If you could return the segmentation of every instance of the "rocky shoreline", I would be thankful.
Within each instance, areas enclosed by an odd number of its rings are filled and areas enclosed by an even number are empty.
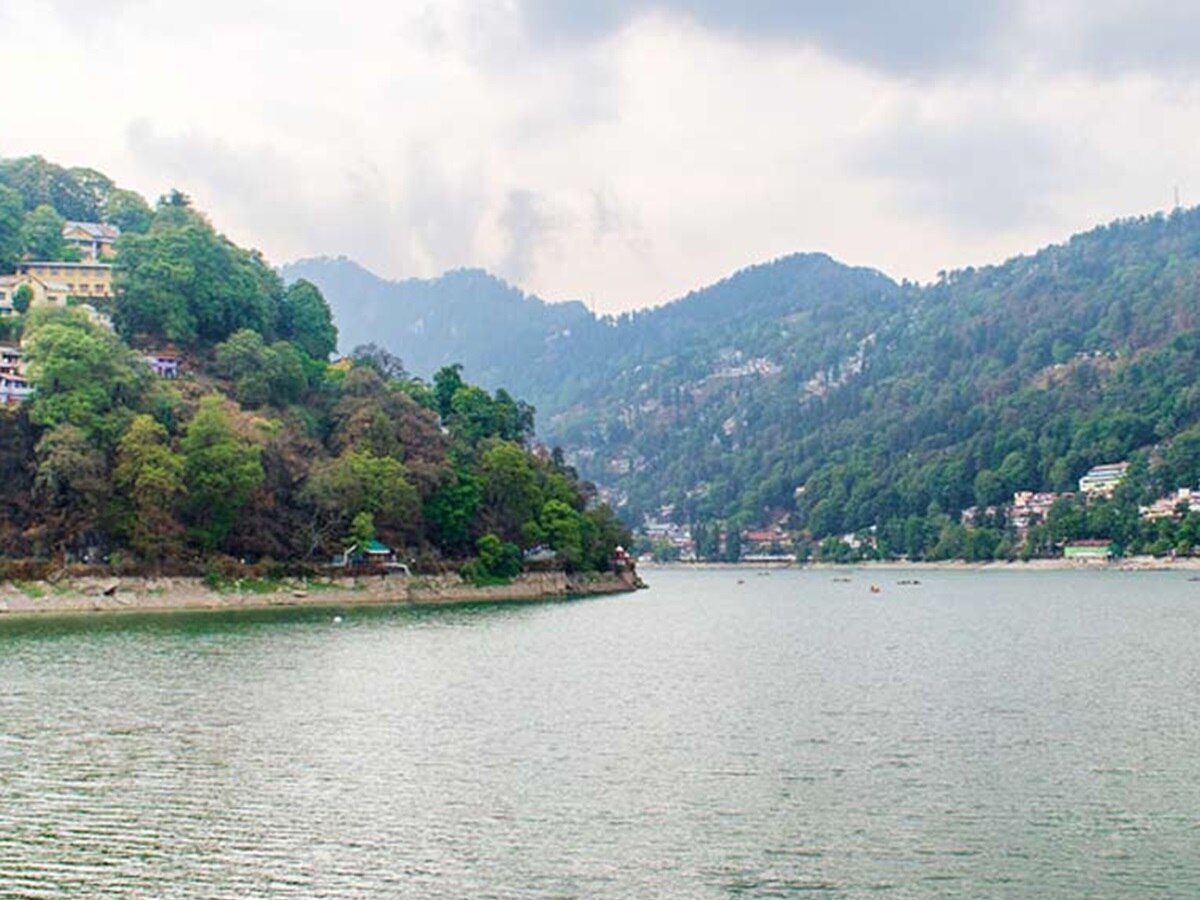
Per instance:
[[[247,609],[277,607],[434,606],[459,604],[536,602],[570,597],[631,592],[645,586],[636,574],[568,574],[555,572],[522,574],[506,584],[480,586],[465,582],[456,574],[433,576],[353,576],[322,579],[292,579],[266,584],[260,581],[236,581],[218,591],[200,578],[121,578],[83,577],[56,581],[0,582],[0,614],[18,615],[112,612],[149,612]]]

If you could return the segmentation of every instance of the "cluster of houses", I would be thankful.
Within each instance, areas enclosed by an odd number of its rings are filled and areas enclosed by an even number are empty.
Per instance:
[[[68,221],[63,225],[62,235],[64,243],[78,251],[80,258],[77,262],[55,261],[23,261],[18,263],[14,274],[0,276],[0,316],[11,315],[16,311],[14,301],[23,287],[27,287],[31,306],[66,306],[69,298],[80,300],[110,300],[113,295],[113,267],[110,260],[115,256],[115,245],[120,232],[116,226],[100,223]]]
[[[17,315],[22,297],[27,300],[29,309],[45,307],[62,308],[71,305],[85,314],[95,324],[112,330],[112,318],[87,301],[107,302],[113,299],[113,260],[120,231],[117,227],[106,223],[68,221],[63,225],[62,236],[64,243],[78,251],[79,261],[24,261],[17,263],[15,273],[0,276],[0,318]],[[26,378],[22,351],[19,347],[0,345],[0,406],[11,406],[26,401],[34,391]],[[147,353],[142,359],[155,375],[166,378],[178,377],[181,371],[181,359],[173,351]]]
[[[1010,504],[987,507],[972,507],[962,511],[961,524],[979,526],[991,521],[1004,521],[1012,528],[1019,543],[1024,543],[1032,526],[1045,522],[1053,505],[1061,500],[1077,496],[1087,499],[1111,498],[1127,474],[1130,463],[1123,461],[1093,467],[1079,479],[1077,492],[1016,491]],[[794,559],[793,548],[795,535],[785,530],[781,522],[771,527],[740,532],[742,561],[767,562]],[[698,557],[690,528],[670,521],[671,507],[665,507],[658,518],[647,517],[641,528],[642,533],[654,546],[671,548],[680,561],[696,561]],[[1200,490],[1181,488],[1139,509],[1140,517],[1147,520],[1177,518],[1191,512],[1200,512]],[[1112,542],[1107,540],[1074,541],[1063,549],[1067,558],[1108,558],[1113,552]],[[874,528],[867,533],[842,535],[839,539],[854,551],[874,542]]]

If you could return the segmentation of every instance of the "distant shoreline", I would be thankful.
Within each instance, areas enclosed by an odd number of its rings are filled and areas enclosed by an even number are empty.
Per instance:
[[[692,570],[798,570],[831,571],[863,570],[878,571],[952,571],[956,572],[1051,571],[1189,571],[1200,572],[1200,557],[1171,559],[1139,556],[1108,560],[1057,559],[1037,559],[1025,561],[1002,561],[972,562],[956,560],[938,561],[859,561],[843,563],[823,562],[697,562],[639,563],[645,569]]]
[[[0,617],[51,614],[196,611],[301,607],[444,606],[477,603],[521,603],[633,592],[642,584],[633,574],[567,574],[558,572],[522,574],[506,584],[479,586],[464,582],[456,574],[427,577],[379,576],[342,577],[327,579],[287,579],[265,589],[257,584],[240,589],[246,582],[235,582],[230,589],[215,590],[199,578],[157,578],[83,577],[58,581],[0,582]]]

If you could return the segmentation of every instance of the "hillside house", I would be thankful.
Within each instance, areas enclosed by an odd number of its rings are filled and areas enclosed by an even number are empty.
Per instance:
[[[22,352],[19,348],[8,345],[0,345],[0,374],[21,374],[23,356]]]
[[[17,264],[17,275],[37,278],[44,282],[51,281],[66,288],[65,293],[81,299],[111,299],[113,295],[113,265],[95,262],[29,261]]]
[[[62,228],[62,237],[65,243],[78,249],[83,260],[98,262],[115,256],[115,243],[120,234],[120,229],[111,224],[91,222],[67,221]]]
[[[65,307],[69,291],[64,284],[35,275],[26,274],[0,276],[0,316],[12,315],[16,312],[14,304],[15,295],[23,285],[27,285],[33,293],[29,308],[36,308],[46,306]]]
[[[143,360],[156,376],[167,379],[173,379],[178,378],[181,372],[181,360],[177,354],[170,352],[151,352],[143,356]]]
[[[0,373],[0,404],[10,406],[25,402],[32,394],[32,389],[24,377],[16,374]]]
[[[1184,513],[1200,512],[1200,493],[1187,488],[1182,488],[1174,492],[1158,499],[1148,506],[1139,506],[1139,517],[1146,520],[1171,519],[1177,519]]]
[[[1111,497],[1123,479],[1129,466],[1128,462],[1115,463],[1096,466],[1089,470],[1079,481],[1079,491],[1089,498],[1096,497]]]

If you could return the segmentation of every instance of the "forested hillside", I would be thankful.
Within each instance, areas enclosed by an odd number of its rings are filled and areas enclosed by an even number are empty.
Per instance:
[[[1116,222],[1002,265],[946,273],[930,286],[899,285],[875,272],[847,268],[819,255],[796,256],[755,267],[666,306],[544,339],[538,353],[511,357],[496,373],[538,406],[546,438],[567,448],[585,475],[612,489],[630,522],[669,506],[676,521],[744,527],[789,517],[790,530],[815,539],[874,528],[892,551],[928,556],[943,538],[963,538],[954,528],[964,507],[997,505],[1018,490],[1070,490],[1090,465],[1127,459],[1134,463],[1122,492],[1125,513],[1169,488],[1196,487],[1200,473],[1193,447],[1200,432],[1200,210]],[[1079,525],[1069,536],[1099,533],[1137,543],[1136,525]],[[1004,550],[1006,530],[1000,522],[985,541],[987,553]],[[352,303],[330,285],[335,310]]]
[[[515,372],[512,360],[538,356],[546,343],[598,327],[581,302],[547,304],[480,270],[458,269],[433,280],[384,281],[348,259],[309,259],[283,266],[280,273],[289,282],[302,278],[332,289],[333,304],[341,335],[340,346],[343,353],[366,342],[403,350],[402,357],[408,369],[427,378],[442,366],[459,363],[478,381],[494,387],[504,385],[521,392],[520,385],[504,380]]]
[[[395,356],[369,344],[330,364],[338,333],[320,290],[302,279],[287,286],[257,252],[234,246],[177,190],[151,205],[91,170],[67,169],[33,158],[0,162],[0,276],[35,261],[69,260],[73,250],[60,240],[65,218],[118,225],[111,296],[32,304],[0,319],[10,357],[16,345],[33,395],[0,413],[0,554],[10,559],[109,560],[125,568],[197,567],[224,558],[271,560],[290,565],[324,563],[344,550],[379,541],[428,567],[451,561],[481,578],[514,575],[522,566],[521,550],[538,546],[552,550],[555,564],[570,570],[608,567],[615,546],[629,534],[560,457],[532,452],[533,410],[501,389],[491,393],[463,381],[458,366],[444,366],[430,382],[410,376]]]

